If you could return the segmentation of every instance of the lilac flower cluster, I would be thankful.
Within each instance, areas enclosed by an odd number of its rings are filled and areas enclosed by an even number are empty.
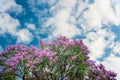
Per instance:
[[[45,43],[45,42],[41,40],[40,42],[41,48],[44,46],[48,46],[46,47],[50,46],[49,47],[53,46],[57,47],[61,46],[65,48],[70,47],[68,46],[73,46],[80,45],[78,46],[83,45],[84,45],[83,41],[81,40],[69,40],[68,38],[60,36],[59,38],[51,42],[47,43]],[[82,46],[85,47],[87,46]]]
[[[20,44],[14,45],[7,47],[6,51],[2,52],[0,55],[0,66],[1,64],[3,68],[0,72],[0,79],[11,79],[13,80],[17,78],[15,77],[19,77],[23,79],[24,80],[60,80],[58,79],[66,80],[64,79],[73,80],[77,79],[80,80],[117,80],[115,79],[116,75],[117,74],[111,71],[107,71],[103,65],[102,64],[96,65],[95,64],[92,60],[90,60],[88,55],[89,53],[89,51],[87,47],[83,42],[82,40],[71,40],[65,37],[62,37],[62,36],[48,43],[43,42],[45,41],[40,41],[40,49],[35,48],[37,47],[32,46],[28,47]]]
[[[45,59],[48,59],[51,65],[56,62],[57,58],[56,53],[52,51],[44,49],[45,50],[40,49],[42,50],[39,50],[33,46],[30,46],[30,48],[27,47],[19,44],[17,45],[15,45],[7,47],[7,50],[3,53],[0,55],[1,60],[0,60],[2,67],[6,68],[5,69],[1,71],[1,74],[3,77],[2,73],[4,72],[7,74],[5,75],[4,73],[4,76],[8,76],[6,75],[10,72],[14,73],[18,73],[20,72],[21,74],[25,74],[27,70],[28,71],[31,71],[31,72],[36,69],[37,69],[36,65],[41,64],[43,64]],[[22,77],[24,75],[20,75],[16,74],[16,76]],[[30,72],[27,72],[27,73],[28,74]],[[13,75],[12,73],[11,75]]]
[[[87,70],[88,74],[87,72],[88,77],[87,78],[91,80],[95,79],[96,80],[107,80],[105,79],[110,80],[117,80],[114,78],[118,75],[112,71],[109,71],[105,69],[104,65],[101,64],[95,65],[93,61],[92,60],[88,60],[90,61],[87,61],[89,65],[89,69]]]

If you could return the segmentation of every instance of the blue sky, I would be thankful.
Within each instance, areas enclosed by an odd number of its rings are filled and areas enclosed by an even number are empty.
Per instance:
[[[101,62],[102,63],[106,66],[106,68],[114,71],[118,73],[118,77],[116,78],[120,79],[120,27],[120,0],[69,0],[0,0],[0,52],[4,50],[5,50],[6,46],[11,45],[18,44],[18,43],[27,45],[28,46],[33,45],[37,47],[39,47],[39,40],[42,39],[46,41],[49,41],[60,36],[67,36],[68,38],[81,39],[82,39],[89,48],[90,52],[90,58],[94,60],[97,63]]]

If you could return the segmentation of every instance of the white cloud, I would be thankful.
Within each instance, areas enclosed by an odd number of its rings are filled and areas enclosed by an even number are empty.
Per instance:
[[[90,57],[92,60],[96,60],[96,59],[101,57],[105,52],[105,49],[107,45],[106,43],[106,39],[105,41],[103,36],[99,36],[101,37],[97,37],[97,39],[91,42],[91,41],[86,42],[86,43],[89,48],[90,52]]]
[[[115,12],[116,16],[120,17],[120,0],[110,0],[112,1],[112,5]]]
[[[28,32],[30,31],[26,29],[22,29],[18,30],[19,27],[21,26],[19,20],[14,18],[9,15],[10,14],[6,12],[15,12],[17,14],[21,13],[23,9],[21,5],[16,4],[15,0],[0,0],[0,34],[3,35],[6,33],[8,33],[13,36],[17,38],[17,42],[29,43],[32,39],[33,37],[31,33],[32,32]],[[33,29],[34,25],[30,24],[32,25],[29,25],[33,27],[28,27],[32,29]]]
[[[105,61],[101,62],[105,65],[106,69],[111,70],[117,73],[117,80],[119,80],[120,78],[119,74],[120,76],[120,58],[118,57],[117,57],[111,53],[111,55],[107,58],[103,60]]]
[[[113,53],[117,54],[115,53],[120,54],[120,42],[116,42],[113,47],[113,51],[112,49]]]
[[[46,28],[50,26],[51,25],[53,27],[51,31],[52,31],[52,34],[49,36],[53,37],[64,36],[66,36],[70,38],[78,34],[80,34],[80,30],[79,29],[75,27],[75,25],[68,22],[69,20],[69,16],[70,16],[68,12],[65,10],[61,10],[61,12],[60,10],[58,14],[57,14],[52,18],[47,21],[46,24],[47,25]]]
[[[20,13],[22,10],[22,6],[17,4],[16,4],[15,0],[0,0],[0,34],[1,34],[7,33],[14,34],[17,29],[18,26],[20,26],[19,20],[16,19],[10,16],[7,12],[8,11],[15,11],[16,13]]]
[[[16,34],[17,38],[18,36],[17,42],[21,42],[28,43],[33,39],[33,35],[30,33],[32,32],[30,32],[26,29],[23,29],[19,30]]]
[[[35,24],[30,23],[26,23],[25,26],[27,26],[28,29],[35,30],[36,29]]]
[[[105,50],[107,49],[105,48],[111,48],[109,49],[113,48],[114,42],[114,38],[115,40],[116,36],[111,30],[107,29],[100,29],[96,32],[90,32],[86,34],[86,38],[84,40],[85,44],[89,47],[90,53],[90,58],[94,60],[98,60],[97,59],[102,57],[102,55],[106,54]]]
[[[96,60],[96,59],[101,57],[102,55],[106,53],[105,50],[106,48],[110,48],[112,49],[114,45],[114,40],[116,37],[116,35],[111,31],[111,27],[110,24],[119,25],[120,25],[120,16],[117,14],[120,14],[120,11],[119,13],[118,8],[120,8],[120,5],[118,5],[117,1],[113,0],[107,0],[103,2],[102,0],[95,0],[95,3],[94,3],[90,5],[89,4],[89,9],[85,11],[83,16],[85,20],[84,24],[83,22],[80,23],[84,26],[82,26],[84,31],[85,31],[87,39],[86,37],[85,41],[89,48],[91,52],[90,55],[92,59]],[[104,23],[106,25],[108,25],[104,28],[106,29],[102,28]],[[114,48],[114,53],[115,51],[118,52],[119,50],[119,49],[115,47],[117,49],[115,50]],[[105,40],[106,36],[108,39],[109,40]],[[110,5],[114,5],[114,7],[114,8],[113,10],[113,7]],[[91,30],[93,30],[96,32],[91,32]],[[115,7],[116,6],[115,3],[117,4],[117,7]],[[115,9],[117,8],[117,10]],[[117,46],[119,46],[118,44]]]
[[[18,20],[11,17],[9,14],[5,13],[0,13],[0,34],[9,33],[13,35],[14,35],[17,29],[20,24]]]
[[[66,36],[70,38],[79,34],[82,34],[80,32],[82,31],[80,30],[73,24],[70,22],[74,21],[74,19],[71,15],[72,11],[72,9],[76,3],[76,0],[70,0],[72,1],[66,0],[60,0],[59,3],[55,4],[57,5],[50,8],[52,9],[50,9],[54,16],[48,19],[44,26],[46,27],[42,27],[45,29],[48,28],[52,26],[51,31],[52,31],[50,37],[50,38],[54,38],[60,36]],[[58,8],[62,7],[61,8],[61,9]],[[56,12],[58,13],[53,13]],[[67,5],[68,4],[70,5]]]
[[[28,3],[32,6],[44,4],[46,4],[46,3],[50,5],[51,6],[55,4],[58,0],[34,0],[36,1],[32,0],[28,0]]]
[[[19,21],[16,19],[12,18],[9,14],[5,13],[1,13],[0,16],[0,21],[1,19],[0,24],[0,34],[5,35],[3,34],[8,33],[12,35],[13,36],[17,37],[17,41],[20,42],[28,43],[32,40],[33,36],[32,36],[31,32],[30,32],[26,29],[24,29],[18,30],[18,28],[20,25]]]
[[[115,14],[119,14],[118,12],[119,9],[116,10],[116,8],[118,8],[120,7],[119,5],[115,6],[115,11],[114,9],[113,9],[111,5],[113,4],[113,0],[111,1],[112,0],[107,0],[103,2],[104,1],[99,0],[95,0],[95,3],[91,4],[89,4],[87,0],[84,2],[81,0],[73,0],[71,1],[67,0],[63,1],[65,0],[61,0],[57,2],[55,6],[51,6],[50,10],[53,16],[52,17],[47,19],[47,23],[45,20],[44,29],[48,28],[52,26],[51,35],[49,36],[54,37],[55,37],[59,35],[63,35],[70,37],[72,37],[78,34],[81,35],[81,30],[77,28],[75,24],[80,24],[83,29],[84,33],[85,34],[91,30],[95,30],[96,31],[100,30],[103,26],[103,24],[110,26],[109,24],[113,24],[118,25],[120,24],[119,16]],[[68,36],[67,31],[69,31],[72,33]],[[72,29],[71,30],[71,32],[69,28],[67,27],[72,25],[73,27],[68,27]],[[53,3],[56,1],[52,0],[53,1],[50,0],[52,4]],[[114,4],[118,2],[116,1],[114,1]],[[79,18],[79,16],[82,16],[82,18]],[[63,25],[65,29],[63,31]],[[88,10],[86,10],[84,9],[88,8]],[[74,12],[72,11],[77,10]],[[75,19],[78,18],[78,20]],[[44,3],[47,1],[43,2]],[[49,3],[50,5],[50,2]],[[70,5],[67,5],[68,4]],[[74,15],[71,15],[72,14]]]
[[[111,2],[116,0],[105,0],[104,2],[101,0],[95,0],[95,3],[90,5],[88,10],[84,13],[84,17],[86,20],[87,26],[89,26],[91,28],[95,28],[96,30],[96,27],[102,27],[102,23],[103,24],[109,25],[108,24],[120,25],[120,16],[116,15],[117,14],[120,14],[120,13],[118,13],[118,10],[116,10],[116,13],[114,10],[111,5],[114,4]],[[117,6],[115,9],[118,8]]]
[[[18,12],[16,13],[22,12],[22,6],[17,4],[16,4],[15,0],[0,0],[0,12],[13,11]]]

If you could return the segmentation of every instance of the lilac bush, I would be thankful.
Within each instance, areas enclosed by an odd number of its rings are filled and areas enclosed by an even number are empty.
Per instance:
[[[89,53],[89,51],[87,47],[83,42],[82,40],[71,40],[65,37],[62,37],[62,36],[48,43],[44,42],[45,41],[40,41],[40,49],[35,48],[37,47],[31,46],[29,47],[22,45],[19,44],[7,47],[6,51],[2,52],[0,55],[0,64],[2,67],[2,69],[0,71],[0,80],[17,80],[15,79],[20,78],[23,80],[116,80],[116,78],[115,78],[117,74],[112,71],[110,71],[106,70],[104,66],[101,64],[97,65],[91,60],[90,60],[88,55]]]

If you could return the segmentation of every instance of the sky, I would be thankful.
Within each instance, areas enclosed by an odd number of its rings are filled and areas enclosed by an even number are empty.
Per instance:
[[[120,0],[0,0],[0,52],[4,51],[7,46],[10,45],[19,44],[23,44],[28,46],[33,45],[37,47],[39,47],[39,40],[41,40],[50,41],[60,36],[65,36],[71,39],[82,39],[84,42],[88,47],[90,51],[90,58],[96,62],[96,63],[100,63],[104,64],[107,69],[110,70],[114,71],[118,74],[117,79],[120,80]]]

